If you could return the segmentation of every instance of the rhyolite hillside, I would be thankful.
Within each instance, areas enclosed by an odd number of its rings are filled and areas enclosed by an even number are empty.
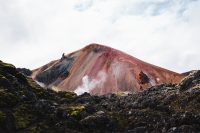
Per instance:
[[[40,82],[48,88],[56,88],[56,90],[69,91],[73,91],[79,94],[83,93],[84,91],[93,94],[100,95],[110,93],[131,92],[138,92],[148,88],[152,86],[164,83],[179,83],[181,79],[185,77],[185,75],[170,71],[151,64],[147,63],[125,53],[110,47],[105,46],[97,44],[91,44],[79,50],[74,52],[67,55],[63,54],[61,58],[57,60],[51,62],[37,69],[33,70],[32,77],[35,80]]]
[[[23,75],[12,65],[0,62],[0,133],[7,133],[20,132],[27,133],[51,133],[65,132],[74,133],[83,132],[98,133],[102,132],[106,133],[113,132],[128,132],[135,133],[152,132],[159,133],[164,132],[175,133],[180,132],[191,133],[200,132],[200,71],[193,72],[178,84],[164,84],[152,87],[142,92],[135,94],[130,94],[126,95],[122,93],[114,94],[109,94],[100,96],[96,96],[85,93],[79,96],[72,92],[55,92],[51,90],[45,90],[38,85],[30,78]]]

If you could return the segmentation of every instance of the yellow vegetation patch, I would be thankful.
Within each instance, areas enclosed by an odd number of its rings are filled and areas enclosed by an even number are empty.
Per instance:
[[[85,106],[83,105],[72,105],[74,106],[70,106],[66,108],[66,110],[70,117],[71,116],[76,116],[80,114],[84,109],[85,111]]]

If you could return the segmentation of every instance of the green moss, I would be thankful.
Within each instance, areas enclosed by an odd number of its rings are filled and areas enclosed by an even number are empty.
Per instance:
[[[17,97],[13,94],[4,89],[5,88],[0,87],[0,107],[11,107],[15,105],[16,105],[17,101]]]
[[[4,75],[0,74],[0,79],[6,79],[6,77]]]
[[[38,129],[36,128],[38,127],[33,127],[29,129],[29,133],[39,133]]]
[[[27,82],[27,78],[22,74],[20,73],[18,73],[15,75],[19,82],[25,84],[29,83]]]
[[[172,111],[175,112],[184,112],[184,110],[180,105],[179,101],[174,101],[169,105],[171,106],[169,106]]]
[[[72,105],[74,106],[67,107],[66,110],[70,117],[71,116],[78,116],[84,109],[85,111],[85,106],[83,105]]]
[[[49,128],[51,128],[44,122],[39,122],[41,123],[37,123],[34,127],[29,128],[28,131],[30,133],[38,133],[45,132],[49,132]],[[53,132],[52,130],[51,132]]]
[[[32,78],[28,77],[26,77],[29,87],[30,85],[31,91],[32,91],[37,94],[38,97],[41,98],[45,98],[48,93],[47,94],[46,90],[36,83]]]
[[[128,123],[127,119],[124,119],[126,118],[118,113],[110,112],[109,115],[110,115],[112,119],[116,120],[118,124],[121,128],[125,128],[128,124],[127,121]]]
[[[0,86],[5,87],[3,88],[7,88],[6,89],[11,87],[11,84],[9,80],[4,76],[0,74]]]
[[[40,123],[38,127],[41,129],[48,129],[49,127],[45,122],[41,122],[43,123]]]
[[[2,121],[3,123],[6,118],[6,114],[4,112],[0,111],[0,124]]]
[[[200,89],[200,85],[199,84],[195,86],[190,89]]]
[[[26,77],[26,79],[28,83],[31,87],[35,89],[39,89],[40,90],[41,89],[40,85],[39,85],[30,77]]]
[[[120,97],[125,96],[126,96],[128,95],[124,92],[117,92],[116,95]]]
[[[72,92],[67,92],[66,91],[65,96],[67,99],[72,99],[77,96],[76,93]]]
[[[16,73],[16,68],[11,64],[4,63],[0,63],[0,70],[1,70],[5,73],[12,73],[12,74]]]
[[[13,114],[15,119],[15,123],[16,129],[23,129],[27,127],[31,122],[32,116],[29,110],[29,109],[28,105],[24,104],[21,105],[15,109]]]
[[[14,68],[16,67],[11,64],[6,63],[2,62],[0,63],[0,67],[7,67]]]

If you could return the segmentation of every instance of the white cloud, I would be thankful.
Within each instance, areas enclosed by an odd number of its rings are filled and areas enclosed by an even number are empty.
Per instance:
[[[200,1],[195,0],[126,0],[128,1],[120,0],[57,0],[59,1],[51,0],[0,0],[0,48],[1,50],[0,59],[14,64],[18,67],[22,67],[35,68],[44,64],[53,59],[60,58],[63,52],[67,53],[78,49],[85,46],[87,44],[95,42],[107,45],[119,49],[139,58],[146,61],[175,71],[182,72],[194,69],[199,69],[200,63],[199,59],[200,55],[199,51],[200,47],[199,43],[200,41],[199,35],[200,33]]]

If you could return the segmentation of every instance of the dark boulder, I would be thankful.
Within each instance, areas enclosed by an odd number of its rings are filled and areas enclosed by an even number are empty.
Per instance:
[[[31,76],[32,72],[30,69],[24,68],[17,68],[17,70],[27,76]]]

